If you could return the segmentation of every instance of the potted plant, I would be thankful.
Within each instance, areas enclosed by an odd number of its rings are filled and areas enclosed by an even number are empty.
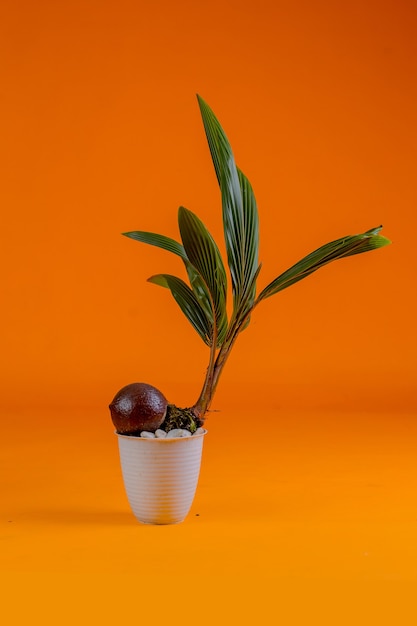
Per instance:
[[[281,274],[258,292],[257,285],[261,267],[258,257],[259,239],[259,226],[257,205],[250,182],[236,165],[230,144],[217,118],[204,100],[197,96],[205,131],[221,194],[224,233],[231,284],[232,311],[229,318],[226,311],[228,284],[226,268],[216,243],[201,220],[191,211],[181,206],[177,212],[181,243],[163,235],[142,231],[127,232],[122,234],[137,241],[159,247],[180,257],[184,263],[189,283],[171,274],[152,275],[147,281],[168,289],[184,314],[209,350],[208,366],[200,394],[194,403],[184,409],[169,403],[160,391],[146,383],[133,383],[120,390],[110,405],[111,416],[118,436],[123,475],[128,498],[134,513],[139,520],[146,523],[174,523],[184,520],[192,503],[198,479],[203,440],[206,433],[204,423],[224,367],[238,337],[248,326],[255,309],[267,299],[306,277],[330,262],[385,246],[391,242],[379,234],[382,227],[373,228],[361,234],[341,238],[321,246]]]

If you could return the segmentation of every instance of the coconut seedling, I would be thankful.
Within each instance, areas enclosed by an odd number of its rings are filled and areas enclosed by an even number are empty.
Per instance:
[[[256,201],[250,181],[236,165],[231,146],[215,114],[201,97],[197,96],[203,123],[220,191],[227,262],[223,261],[218,246],[202,221],[191,211],[181,206],[177,212],[181,242],[163,235],[142,231],[123,232],[128,238],[160,248],[180,257],[184,264],[189,283],[169,273],[153,275],[147,281],[169,290],[182,311],[209,350],[208,366],[201,391],[196,401],[187,408],[180,408],[168,403],[160,392],[150,385],[139,383],[128,385],[118,392],[110,407],[112,419],[117,431],[126,434],[148,436],[151,432],[164,437],[168,433],[177,436],[191,435],[201,427],[209,410],[222,372],[238,337],[248,326],[255,309],[267,299],[308,276],[333,261],[377,249],[391,242],[380,234],[381,225],[359,234],[339,238],[316,249],[258,291],[257,286],[261,268],[258,256],[259,246],[259,221]],[[227,312],[228,284],[226,264],[230,273],[232,306],[229,318]]]

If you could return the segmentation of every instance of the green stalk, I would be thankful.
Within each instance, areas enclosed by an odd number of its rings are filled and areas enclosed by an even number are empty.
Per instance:
[[[247,320],[252,313],[257,303],[255,303],[238,323],[235,317],[235,323],[230,326],[228,333],[216,357],[216,352],[213,348],[213,343],[210,355],[210,360],[204,383],[203,388],[197,401],[192,408],[193,413],[203,422],[205,414],[209,409],[216,390],[219,379],[231,351],[241,330],[244,326]]]
[[[217,327],[215,323],[211,347],[210,348],[210,355],[209,362],[202,390],[198,399],[191,409],[194,414],[203,422],[204,420],[204,416],[207,411],[213,394],[212,389],[216,363],[217,362],[216,355],[217,333]]]

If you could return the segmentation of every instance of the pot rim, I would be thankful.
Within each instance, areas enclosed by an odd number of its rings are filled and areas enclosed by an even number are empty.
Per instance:
[[[163,442],[167,443],[171,442],[189,440],[198,439],[203,437],[208,433],[207,429],[204,429],[204,432],[197,434],[192,435],[188,437],[178,437],[162,438],[155,437],[153,438],[141,437],[137,435],[130,435],[119,433],[115,430],[114,433],[118,438],[127,439],[131,440],[132,439],[138,440],[146,442]]]

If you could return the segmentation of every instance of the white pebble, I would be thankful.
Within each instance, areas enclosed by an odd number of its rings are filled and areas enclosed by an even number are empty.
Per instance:
[[[167,433],[167,438],[181,438],[191,436],[191,432],[187,430],[177,428],[179,429],[173,429]]]
[[[155,432],[156,439],[157,438],[166,438],[167,436],[167,432],[161,429],[157,429]]]
[[[202,427],[198,427],[200,428],[197,428],[194,434],[194,435],[198,435],[203,434],[205,433],[205,429]]]
[[[167,438],[176,438],[181,436],[181,429],[171,429],[167,434]]]
[[[141,431],[140,436],[140,437],[145,438],[155,438],[155,434],[151,432],[147,431]]]

